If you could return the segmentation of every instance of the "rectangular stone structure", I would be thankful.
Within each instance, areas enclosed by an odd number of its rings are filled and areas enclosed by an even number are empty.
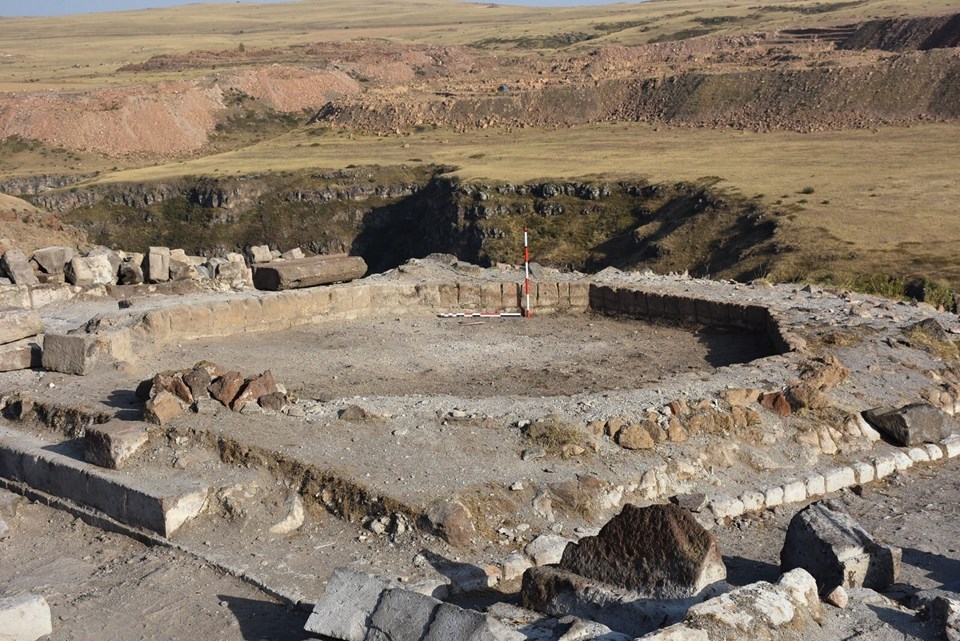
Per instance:
[[[333,257],[317,256],[297,260],[281,261],[254,266],[253,275],[254,286],[261,290],[277,291],[309,287],[349,281],[362,277],[366,274],[367,266],[364,260],[357,256],[337,256]]]
[[[44,325],[38,313],[31,310],[16,308],[0,308],[0,344],[7,344],[37,335],[44,331]]]
[[[125,466],[126,462],[143,446],[149,441],[149,435],[144,423],[114,420],[106,423],[91,426],[86,429],[84,437],[85,460],[97,466],[112,469],[119,469]]]
[[[78,375],[85,375],[91,372],[95,364],[97,353],[94,339],[84,334],[59,334],[47,333],[44,337],[42,359],[42,366],[46,369],[63,373]]]

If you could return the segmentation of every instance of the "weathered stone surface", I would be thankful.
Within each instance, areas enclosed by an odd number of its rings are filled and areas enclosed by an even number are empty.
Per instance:
[[[31,257],[46,274],[60,274],[64,273],[66,264],[70,262],[75,254],[72,248],[60,246],[54,246],[36,250]]]
[[[212,382],[212,378],[210,373],[206,367],[196,367],[185,374],[182,379],[184,383],[189,389],[193,398],[199,399],[208,395],[208,389]]]
[[[558,535],[548,534],[538,536],[525,546],[524,551],[529,558],[537,565],[558,564],[562,558],[564,551],[571,540]]]
[[[165,282],[170,279],[170,249],[165,247],[150,247],[145,257],[143,266],[147,282],[156,283]]]
[[[441,602],[435,598],[404,589],[388,589],[383,594],[371,618],[365,641],[383,641],[420,640],[425,636]]]
[[[256,289],[275,291],[294,289],[354,280],[363,277],[367,270],[367,265],[360,256],[341,256],[331,257],[317,256],[306,258],[254,266],[253,281]]]
[[[84,437],[85,461],[103,467],[113,469],[121,469],[135,453],[149,441],[149,433],[143,424],[136,422],[130,422],[114,420],[103,424],[94,425],[86,428]]]
[[[725,579],[726,570],[717,546],[716,537],[705,530],[690,513],[672,504],[638,507],[627,503],[620,514],[604,525],[596,537],[587,537],[567,546],[559,565],[563,569],[599,581],[631,590],[651,598],[683,598],[695,596],[708,586]]]
[[[504,559],[501,564],[502,568],[501,574],[503,582],[509,582],[520,578],[527,569],[533,566],[532,561],[524,554],[517,552],[513,552]]]
[[[169,263],[169,277],[171,281],[199,280],[202,277],[196,267],[188,260],[175,258],[171,256]]]
[[[258,376],[252,378],[246,382],[240,392],[231,404],[231,408],[235,411],[241,411],[246,404],[251,402],[255,403],[261,397],[278,391],[277,386],[271,371],[267,370]]]
[[[938,627],[942,629],[943,637],[948,641],[960,641],[960,600],[949,599],[941,596],[935,599],[932,604],[930,610],[931,618]]]
[[[212,382],[208,389],[210,395],[226,407],[230,407],[232,403],[239,393],[244,381],[243,375],[236,371],[231,371],[225,373]]]
[[[15,285],[37,285],[39,282],[27,258],[22,251],[16,248],[9,248],[0,258],[0,272],[5,273]]]
[[[436,615],[423,641],[523,641],[527,636],[510,629],[490,616],[471,610],[465,609],[449,603],[442,603],[436,611]]]
[[[126,261],[121,264],[118,271],[118,282],[122,285],[131,285],[142,284],[144,281],[144,272],[140,265],[133,262]]]
[[[166,391],[162,391],[145,403],[145,418],[148,422],[163,425],[167,423],[183,413],[186,408],[184,401],[174,394]]]
[[[379,417],[372,413],[357,405],[351,404],[338,413],[338,418],[344,421],[361,423],[371,421],[378,420]]]
[[[881,590],[897,580],[899,572],[901,553],[900,548],[881,546],[851,517],[845,513],[831,508],[826,502],[817,502],[798,512],[791,521],[781,553],[781,568],[785,571],[802,568],[811,574],[816,580],[820,594],[826,595],[839,585],[846,588],[863,587]]]
[[[747,388],[745,389],[729,389],[721,391],[720,395],[726,402],[732,406],[746,406],[757,402],[762,392],[758,389]]]
[[[42,358],[42,366],[46,369],[63,373],[78,375],[85,375],[91,372],[97,360],[96,342],[85,334],[56,334],[47,332],[44,336]]]
[[[338,567],[330,578],[322,595],[316,604],[305,626],[306,631],[345,641],[365,641],[371,618],[380,600],[382,593],[391,587],[390,583],[383,578]]]
[[[927,403],[916,403],[893,409],[878,408],[864,412],[863,417],[875,428],[888,436],[897,443],[904,446],[912,446],[927,443],[936,443],[950,435],[957,428],[951,417],[938,408]]]
[[[284,260],[295,260],[304,258],[305,256],[304,252],[298,247],[294,248],[282,253],[281,256]]]
[[[23,369],[38,369],[41,365],[41,361],[42,353],[38,344],[30,340],[25,340],[0,346],[0,372],[12,372]]]
[[[720,592],[720,583],[708,588],[696,596],[682,599],[649,599],[636,592],[584,577],[554,566],[531,567],[524,573],[520,596],[522,606],[555,617],[574,616],[599,622],[619,632],[634,636],[645,634],[666,624],[680,620],[689,607]]]
[[[824,597],[824,601],[840,609],[845,609],[849,602],[849,595],[843,586],[838,586]]]
[[[49,606],[44,598],[38,595],[27,595],[15,597],[0,598],[0,641],[34,641],[44,636],[52,633],[51,615]]]
[[[68,264],[66,268],[66,278],[71,284],[83,287],[116,283],[116,273],[107,256],[103,255],[97,256],[83,257],[75,256]]]
[[[288,403],[286,395],[278,391],[262,395],[257,400],[257,402],[264,410],[281,411],[288,406]]]
[[[458,547],[464,547],[469,545],[475,533],[475,527],[469,509],[458,499],[433,505],[427,512],[426,516],[430,525],[436,533],[452,545]]]
[[[252,263],[256,264],[269,263],[273,258],[270,248],[266,245],[262,245],[258,246],[251,246],[249,249],[249,253]]]
[[[792,411],[790,404],[784,394],[780,392],[764,393],[760,398],[761,406],[776,413],[781,416],[786,417],[791,415]]]
[[[241,286],[249,282],[251,277],[250,271],[243,262],[237,262],[231,261],[224,264],[218,265],[216,271],[216,277],[221,280],[229,283],[233,286]]]
[[[26,338],[32,337],[44,332],[44,325],[38,312],[16,308],[0,308],[0,344],[8,344]]]
[[[617,443],[622,447],[633,450],[647,450],[655,448],[655,442],[649,431],[642,424],[632,423],[619,431],[617,435]]]

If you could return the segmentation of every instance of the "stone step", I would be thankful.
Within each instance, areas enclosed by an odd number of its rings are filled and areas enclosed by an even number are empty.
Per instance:
[[[196,479],[179,474],[176,478],[150,479],[137,478],[125,473],[100,468],[83,461],[83,450],[80,444],[68,443],[52,445],[0,423],[0,476],[11,481],[24,483],[35,489],[97,510],[122,523],[169,537],[187,522],[199,515],[207,501],[208,487]]]

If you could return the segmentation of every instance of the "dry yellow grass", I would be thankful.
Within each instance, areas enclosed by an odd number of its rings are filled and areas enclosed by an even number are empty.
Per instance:
[[[580,32],[603,34],[577,46],[591,47],[603,44],[638,44],[679,33],[708,28],[717,34],[827,23],[846,23],[869,18],[956,10],[956,0],[864,0],[860,3],[841,0],[773,0],[765,4],[750,0],[668,0],[598,6],[558,8],[509,6],[441,0],[356,2],[349,0],[309,0],[301,2],[259,5],[243,4],[202,4],[150,10],[44,18],[0,18],[1,92],[72,86],[82,88],[184,75],[114,75],[116,68],[163,53],[180,53],[201,49],[231,49],[239,46],[273,47],[308,42],[382,38],[396,41],[452,45]],[[775,11],[757,10],[760,4],[784,9]],[[830,11],[809,12],[816,7]]]
[[[832,240],[831,249],[848,249],[850,267],[899,273],[927,271],[960,283],[960,267],[951,257],[960,237],[960,229],[954,224],[960,195],[960,125],[949,124],[805,134],[786,132],[760,133],[618,124],[578,127],[560,130],[484,130],[459,134],[443,130],[392,137],[360,136],[329,132],[317,136],[305,129],[236,152],[104,175],[100,182],[136,182],[185,176],[242,174],[258,171],[290,171],[307,167],[332,168],[354,165],[433,163],[456,167],[456,175],[468,180],[498,180],[518,182],[542,178],[573,178],[596,174],[611,177],[645,177],[652,181],[694,180],[709,176],[721,177],[720,186],[732,188],[748,196],[762,195],[761,202],[795,211],[788,217],[786,238],[809,245]]]

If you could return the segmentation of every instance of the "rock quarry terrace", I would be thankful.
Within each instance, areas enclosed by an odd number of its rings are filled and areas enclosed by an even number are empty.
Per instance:
[[[960,390],[955,316],[930,307],[808,286],[749,284],[607,269],[591,276],[533,266],[532,317],[478,315],[522,310],[523,271],[513,266],[482,268],[436,254],[366,278],[349,257],[311,258],[259,249],[213,261],[153,247],[146,256],[97,249],[86,257],[41,250],[31,259],[8,250],[4,264],[11,284],[1,286],[0,487],[152,546],[162,546],[246,582],[271,599],[311,612],[306,631],[335,639],[614,639],[829,638],[844,627],[820,605],[867,599],[860,590],[888,590],[902,572],[898,541],[876,542],[840,505],[870,488],[920,474],[933,479],[960,451],[954,416]],[[724,555],[724,533],[760,519],[788,517],[813,500],[789,525],[780,574],[753,572]],[[930,598],[913,608],[948,635],[957,619],[954,601]],[[838,581],[803,553],[820,542],[844,564]],[[20,601],[3,607],[49,619],[46,603]]]

